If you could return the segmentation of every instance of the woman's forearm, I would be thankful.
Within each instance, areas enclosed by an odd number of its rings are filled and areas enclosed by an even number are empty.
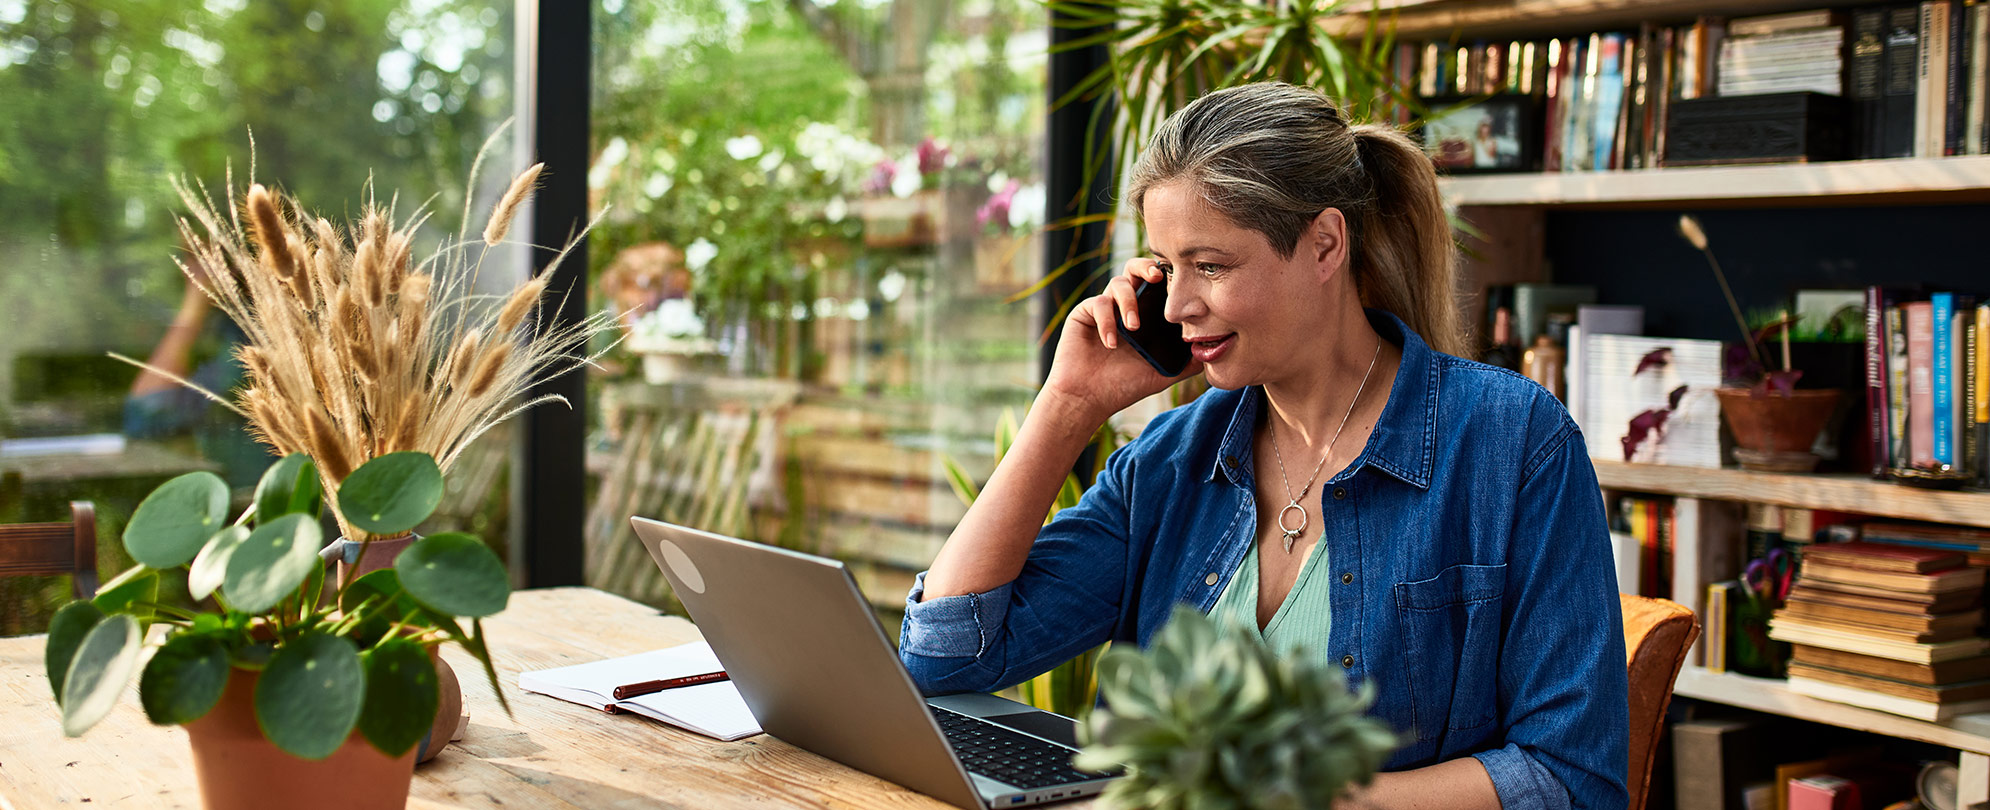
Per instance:
[[[987,591],[1014,580],[1020,574],[1030,549],[1058,493],[1076,461],[1106,417],[1068,399],[1046,392],[1038,397],[1019,428],[1016,439],[934,561],[925,581],[924,599]]]
[[[204,295],[190,285],[178,312],[147,361],[147,365],[179,377],[187,377],[190,371],[192,350],[207,317],[209,305]],[[147,369],[141,369],[130,390],[131,396],[141,396],[176,387],[178,383],[169,377]]]
[[[1475,758],[1464,757],[1413,770],[1378,774],[1368,786],[1351,790],[1347,796],[1335,804],[1337,810],[1500,810],[1501,803],[1494,785],[1483,765]]]

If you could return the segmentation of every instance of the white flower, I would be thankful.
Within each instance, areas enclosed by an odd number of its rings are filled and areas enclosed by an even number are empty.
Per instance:
[[[750,134],[728,139],[724,145],[725,150],[729,155],[738,160],[747,160],[758,156],[762,154],[764,147],[761,141],[756,136]]]
[[[1012,200],[1009,209],[1009,225],[1015,229],[1034,229],[1042,223],[1047,203],[1045,187],[1040,183],[1033,183],[1021,187]]]
[[[685,260],[687,268],[694,272],[702,271],[718,254],[718,246],[701,236],[685,249]]]
[[[825,206],[824,215],[829,223],[840,223],[848,214],[849,210],[847,201],[839,194],[830,200]]]
[[[897,198],[908,198],[920,189],[923,183],[923,179],[919,171],[917,156],[909,155],[897,163],[898,170],[891,181],[891,191]]]
[[[907,278],[896,270],[892,270],[878,281],[878,290],[882,298],[888,302],[896,302],[904,292],[908,282]]]
[[[774,149],[763,155],[757,165],[761,172],[771,172],[784,165],[785,153],[780,149]]]

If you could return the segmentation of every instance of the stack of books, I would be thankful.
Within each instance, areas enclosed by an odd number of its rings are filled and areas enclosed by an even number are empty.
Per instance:
[[[1717,84],[1718,95],[1724,97],[1800,91],[1811,91],[1835,96],[1842,94],[1844,28],[1838,24],[1833,10],[1818,10],[1733,20],[1720,44]]]
[[[1990,486],[1990,395],[1990,342],[1981,337],[1990,331],[1990,304],[1977,304],[1970,296],[1949,292],[1919,293],[1871,286],[1866,292],[1866,388],[1873,474],[1877,477],[1938,476]]]
[[[1979,637],[1985,569],[1968,566],[1965,554],[1952,551],[1859,542],[1813,546],[1806,552],[1798,582],[1770,623],[1770,637],[1792,644],[1788,686],[1796,693],[1931,721],[1990,708],[1990,642]]]

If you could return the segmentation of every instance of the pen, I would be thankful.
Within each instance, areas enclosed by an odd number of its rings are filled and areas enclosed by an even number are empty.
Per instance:
[[[614,687],[612,692],[614,699],[621,700],[675,688],[730,680],[725,671],[714,672],[662,680],[655,680]]]

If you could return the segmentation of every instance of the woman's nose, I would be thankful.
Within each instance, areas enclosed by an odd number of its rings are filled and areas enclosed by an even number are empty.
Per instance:
[[[1187,282],[1177,276],[1169,285],[1163,314],[1166,320],[1172,323],[1183,323],[1188,318],[1200,314],[1201,309],[1198,294],[1193,288],[1193,282]]]

